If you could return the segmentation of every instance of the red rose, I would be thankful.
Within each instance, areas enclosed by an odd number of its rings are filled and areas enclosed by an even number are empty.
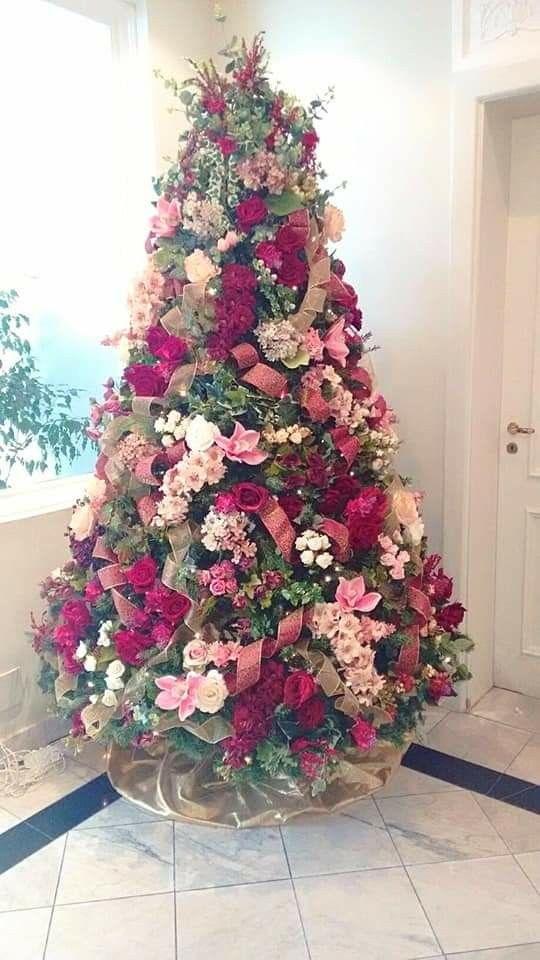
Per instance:
[[[135,666],[140,664],[142,651],[154,645],[152,637],[132,629],[126,629],[115,632],[113,640],[118,658],[123,662]]]
[[[130,567],[125,571],[128,582],[132,585],[135,591],[140,592],[144,592],[153,585],[157,572],[157,566],[152,557],[148,556],[138,560]]]
[[[63,604],[60,612],[66,623],[74,629],[77,633],[81,633],[91,621],[91,616],[85,603],[81,600],[70,600]]]
[[[165,392],[166,384],[159,372],[152,366],[140,363],[136,363],[131,365],[124,370],[124,378],[137,396],[161,396]]]
[[[234,263],[230,263],[225,265],[222,270],[221,279],[223,290],[228,293],[236,291],[238,292],[253,291],[257,288],[257,277],[253,270],[247,265]]]
[[[272,270],[276,270],[280,268],[282,264],[282,255],[278,248],[270,241],[262,241],[257,244],[254,251],[254,254],[257,259],[262,260],[266,267]]]
[[[461,603],[455,602],[444,607],[436,613],[436,621],[441,628],[446,631],[451,631],[457,629],[461,624],[466,611]]]
[[[172,623],[176,624],[183,620],[191,608],[192,602],[190,598],[184,594],[171,591],[168,591],[161,601],[161,611],[164,617]]]
[[[247,232],[252,228],[265,220],[268,212],[268,209],[262,197],[255,195],[243,201],[237,205],[235,213],[237,224],[242,231]]]
[[[172,634],[172,626],[165,622],[161,621],[153,625],[151,632],[152,643],[160,647],[164,647],[168,642]]]
[[[308,274],[307,264],[295,254],[284,255],[282,264],[278,272],[278,282],[286,286],[300,286],[304,285],[307,279],[307,272]]]
[[[269,494],[265,487],[250,482],[241,482],[232,487],[230,491],[234,498],[236,506],[239,510],[246,512],[259,512],[262,507],[268,500]]]
[[[295,718],[297,723],[306,730],[312,730],[320,726],[324,720],[326,712],[324,700],[316,695],[306,702],[296,711]]]
[[[185,340],[179,337],[171,335],[161,327],[154,326],[150,330],[147,339],[148,349],[153,355],[166,362],[179,362],[184,356],[187,350],[187,344]]]
[[[312,697],[317,689],[317,685],[312,675],[302,670],[295,670],[285,680],[283,695],[283,701],[286,706],[292,709],[296,709],[300,707]]]
[[[236,150],[237,144],[233,137],[226,135],[221,137],[218,137],[216,141],[224,157],[225,156],[230,156]]]
[[[357,747],[364,751],[368,751],[375,744],[377,737],[377,733],[376,728],[371,725],[368,721],[358,718],[352,727],[350,733]]]
[[[300,514],[304,508],[305,504],[302,498],[295,494],[284,494],[277,498],[280,505],[290,520],[295,520]]]
[[[294,253],[304,248],[305,242],[302,231],[290,224],[284,224],[279,229],[276,236],[275,241],[278,250],[284,253]]]

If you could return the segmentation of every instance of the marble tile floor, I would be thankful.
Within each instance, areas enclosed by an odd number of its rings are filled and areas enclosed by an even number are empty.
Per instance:
[[[116,960],[120,955],[142,960],[154,955],[163,960],[204,960],[216,954],[227,960],[382,960],[540,960],[540,815],[403,767],[380,793],[349,806],[340,816],[305,817],[279,828],[234,831],[173,822],[153,816],[121,798],[0,875],[0,956],[15,960]],[[537,769],[540,738],[534,704],[519,702],[512,698],[488,696],[471,715],[441,714],[424,738],[444,743],[444,751],[482,763],[479,747],[484,742],[494,770],[519,770],[530,782],[540,782]],[[60,782],[40,784],[22,798],[0,797],[0,837],[34,812],[63,794]],[[64,776],[68,793],[100,770],[97,756],[92,767],[85,756],[71,761]],[[499,741],[501,727],[524,736]],[[456,727],[450,721],[456,717],[467,721]]]

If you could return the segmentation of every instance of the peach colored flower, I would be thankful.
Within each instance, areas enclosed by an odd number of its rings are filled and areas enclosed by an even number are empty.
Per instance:
[[[406,526],[412,526],[418,519],[418,514],[416,501],[413,493],[404,489],[402,489],[394,492],[392,499],[392,509],[400,523]]]
[[[89,498],[91,507],[94,513],[97,513],[106,500],[106,492],[107,486],[105,481],[97,476],[93,476],[88,483],[86,489],[86,493]]]
[[[218,274],[219,270],[204,251],[197,248],[189,256],[185,258],[184,267],[188,280],[192,283],[205,283]]]
[[[222,675],[216,670],[210,670],[205,676],[201,678],[202,681],[197,688],[196,695],[197,708],[205,713],[214,714],[218,712],[223,706],[228,694],[228,689]]]
[[[341,210],[332,204],[327,204],[324,211],[323,217],[324,227],[324,237],[332,242],[337,242],[341,240],[343,232],[345,228],[345,219]]]
[[[224,237],[218,239],[217,243],[217,247],[219,251],[223,253],[228,251],[236,246],[240,239],[236,232],[228,230]]]

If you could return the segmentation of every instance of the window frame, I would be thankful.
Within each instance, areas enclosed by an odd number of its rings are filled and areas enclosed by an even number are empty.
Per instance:
[[[142,215],[147,206],[153,162],[153,133],[151,119],[147,20],[144,0],[41,0],[106,25],[110,28],[114,75],[114,88],[111,94],[116,98],[119,123],[117,165],[123,172],[121,181],[125,197],[124,207],[127,213],[126,236],[134,237],[134,245],[125,243],[125,275],[127,280],[133,269],[136,241],[138,250],[142,250],[143,228]],[[31,485],[19,489],[15,487],[0,491],[0,524],[67,509],[83,494],[91,474],[78,474],[73,476],[42,479],[35,477]]]

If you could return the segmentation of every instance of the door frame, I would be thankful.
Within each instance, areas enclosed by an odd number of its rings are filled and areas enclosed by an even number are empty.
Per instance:
[[[498,466],[500,450],[500,414],[506,254],[508,185],[510,168],[510,128],[513,117],[540,111],[540,59],[454,74],[452,106],[453,116],[453,154],[450,297],[447,363],[443,530],[446,567],[455,575],[456,593],[467,607],[466,628],[475,641],[475,648],[468,658],[473,677],[466,685],[456,705],[460,709],[470,709],[493,685],[495,641],[494,618],[498,493]]]

